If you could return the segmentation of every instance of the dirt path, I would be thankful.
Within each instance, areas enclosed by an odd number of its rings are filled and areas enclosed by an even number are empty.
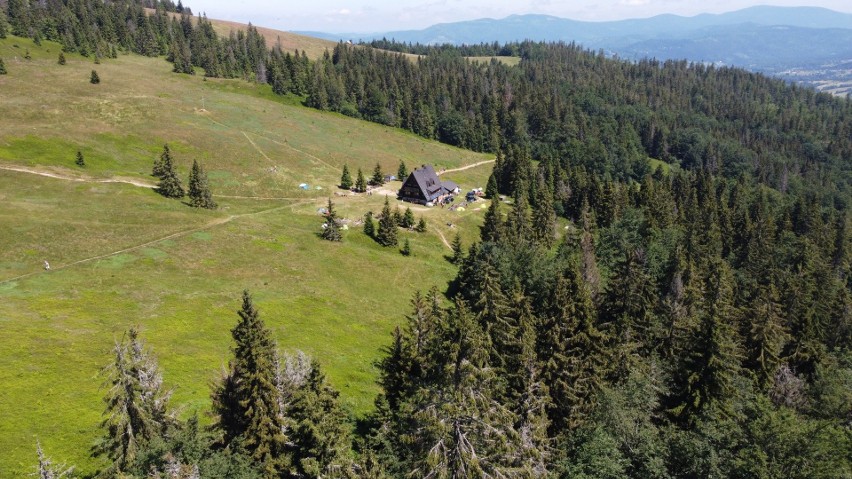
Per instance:
[[[486,164],[493,163],[497,160],[495,159],[491,160],[486,160],[472,164],[457,168],[447,169],[437,173],[439,175],[446,173],[461,171],[469,169],[480,166]]]
[[[443,243],[448,249],[452,250],[452,247],[443,234],[440,230],[436,228],[435,230]]]
[[[263,214],[286,208],[291,208],[303,203],[307,200],[275,207],[259,211],[228,216],[216,219],[202,226],[180,231],[163,236],[156,239],[122,249],[56,266],[51,266],[51,270],[40,270],[3,280],[0,280],[0,285],[29,277],[39,274],[48,273],[65,269],[73,266],[98,260],[125,253],[156,244],[163,241],[205,230],[228,223],[236,219]]]
[[[19,166],[0,165],[0,170],[4,170],[32,174],[63,180],[80,182],[103,183],[121,183],[128,184],[139,187],[150,188],[154,188],[156,185],[139,180],[124,178],[99,179],[91,177],[81,177],[65,174],[47,171],[29,167]]]

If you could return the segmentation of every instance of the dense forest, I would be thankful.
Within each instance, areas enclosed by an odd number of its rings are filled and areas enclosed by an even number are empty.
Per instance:
[[[203,16],[194,21],[183,5],[81,0],[7,0],[0,26],[13,34],[61,41],[65,50],[106,57],[120,51],[167,56],[182,74],[201,67],[206,74],[271,84],[274,92],[302,95],[306,105],[409,130],[450,144],[498,155],[487,193],[491,200],[478,241],[467,246],[456,277],[445,289],[416,295],[379,361],[381,393],[370,418],[348,419],[317,363],[303,356],[280,357],[248,293],[243,294],[229,370],[211,390],[213,426],[175,420],[154,359],[135,331],[114,349],[103,441],[94,449],[112,464],[103,474],[143,477],[728,477],[827,478],[852,477],[852,318],[849,208],[852,197],[852,102],[740,70],[669,61],[622,62],[574,45],[529,42],[461,48],[398,45],[387,41],[375,46],[424,55],[418,59],[376,48],[341,44],[316,61],[268,47],[253,28],[219,39]],[[519,65],[465,60],[465,54],[507,54],[520,56]]]

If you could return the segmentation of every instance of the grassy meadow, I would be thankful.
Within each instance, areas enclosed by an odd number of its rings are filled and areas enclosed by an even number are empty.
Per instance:
[[[79,473],[91,473],[103,463],[88,454],[97,436],[103,407],[100,369],[109,362],[112,343],[134,324],[160,361],[167,384],[175,389],[173,403],[184,417],[209,406],[209,386],[226,364],[241,291],[247,287],[283,351],[304,350],[320,361],[349,411],[356,417],[370,411],[376,391],[374,362],[407,311],[411,293],[436,285],[442,288],[456,271],[443,257],[449,253],[440,236],[449,241],[458,230],[468,244],[476,235],[483,211],[478,206],[459,212],[436,208],[414,208],[429,224],[427,233],[400,232],[400,239],[410,238],[414,255],[404,258],[396,248],[382,248],[353,226],[339,244],[319,240],[321,220],[317,212],[331,196],[342,217],[354,220],[381,208],[384,195],[334,196],[343,164],[369,175],[377,162],[390,174],[403,159],[410,169],[426,162],[449,170],[492,158],[422,139],[402,131],[302,107],[298,98],[273,96],[268,86],[174,74],[165,60],[127,55],[95,65],[92,59],[67,54],[68,65],[58,66],[59,45],[11,37],[0,41],[0,52],[9,73],[0,77],[0,365],[0,477],[19,477],[34,470],[36,438],[53,459],[77,465]],[[170,145],[180,175],[185,181],[193,158],[205,165],[219,210],[197,210],[132,184],[97,182],[114,179],[153,183],[149,169],[165,143]],[[492,165],[488,164],[446,175],[466,188],[484,186]],[[61,177],[53,178],[7,169],[20,167]],[[73,165],[78,149],[85,156],[85,168]],[[100,85],[88,83],[92,69],[98,70]],[[385,188],[393,192],[401,184],[396,181]],[[51,271],[43,271],[42,261],[49,260]]]

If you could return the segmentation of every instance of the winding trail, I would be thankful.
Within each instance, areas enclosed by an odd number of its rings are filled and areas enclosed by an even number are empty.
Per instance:
[[[236,219],[264,214],[286,208],[291,208],[309,200],[304,200],[295,203],[279,206],[258,211],[218,218],[204,225],[176,232],[139,244],[107,253],[86,258],[57,266],[51,266],[50,271],[40,270],[28,273],[4,280],[0,280],[0,285],[36,275],[65,269],[73,266],[98,260],[132,251],[159,243],[174,238],[183,236],[208,229],[231,222]]]
[[[0,170],[4,170],[31,174],[70,181],[98,183],[121,183],[128,184],[139,187],[150,188],[154,188],[156,185],[139,180],[131,179],[114,178],[106,179],[99,179],[91,177],[81,177],[52,172],[29,167],[19,166],[0,165]]]
[[[452,250],[452,247],[443,234],[439,229],[435,228],[434,231],[436,231],[438,235],[443,243],[448,249]]]
[[[496,162],[496,158],[491,160],[486,160],[475,163],[461,167],[450,169],[444,170],[436,174],[441,175],[441,174],[466,170],[486,164],[492,163]]]

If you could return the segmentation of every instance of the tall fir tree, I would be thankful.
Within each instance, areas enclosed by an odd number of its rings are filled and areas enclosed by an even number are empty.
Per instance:
[[[109,469],[111,474],[120,474],[127,471],[132,465],[143,447],[149,442],[163,435],[172,422],[171,414],[167,407],[171,392],[164,389],[162,383],[162,377],[155,359],[145,350],[136,330],[132,328],[129,333],[129,340],[116,343],[113,349],[114,358],[112,362],[103,372],[108,376],[105,385],[109,387],[104,400],[106,404],[105,417],[101,425],[105,430],[105,435],[94,449],[95,455],[105,455],[112,463]]]
[[[720,414],[730,417],[733,413],[731,405],[735,397],[735,380],[740,366],[734,327],[735,319],[734,315],[733,272],[724,260],[717,258],[714,262],[707,281],[705,298],[701,302],[698,324],[690,331],[684,352],[674,373],[674,384],[672,388],[671,411],[680,422],[692,423],[705,412],[716,418]]]
[[[83,167],[86,165],[85,162],[84,157],[81,151],[79,149],[76,154],[75,160],[75,164],[78,166]]]
[[[496,175],[493,170],[489,177],[484,194],[486,199],[494,199],[499,198],[499,194],[497,182]]]
[[[373,171],[370,181],[370,185],[375,186],[380,186],[384,184],[384,175],[381,168],[381,164],[377,163]]]
[[[210,190],[207,175],[202,166],[194,159],[190,174],[188,184],[188,190],[189,202],[191,206],[208,209],[214,209],[218,206],[213,199]]]
[[[162,160],[160,180],[157,185],[156,191],[165,197],[178,199],[185,196],[185,192],[181,182],[175,170],[175,168],[170,155],[166,155]]]
[[[341,177],[340,184],[341,189],[347,190],[351,189],[353,184],[351,176],[348,167],[348,165],[344,164]]]
[[[330,197],[328,201],[326,214],[324,216],[325,221],[320,235],[324,240],[340,242],[342,238],[340,227],[334,205]]]
[[[392,212],[391,211],[388,198],[386,196],[376,235],[376,241],[383,246],[387,247],[391,246],[395,246],[398,244],[397,231],[397,225]]]
[[[373,219],[373,215],[371,211],[368,211],[364,217],[364,223],[363,230],[366,235],[372,238],[375,233],[375,224]]]
[[[452,255],[450,258],[450,262],[456,265],[460,265],[464,259],[464,253],[460,234],[461,233],[457,232],[451,244]]]
[[[361,169],[359,167],[357,174],[355,184],[355,190],[358,192],[365,192],[367,188],[367,184],[365,178]]]
[[[166,169],[167,165],[171,165],[173,160],[171,154],[168,144],[165,144],[162,152],[159,157],[155,159],[153,164],[152,171],[151,175],[158,178],[162,178],[165,174]]]
[[[397,179],[401,181],[405,181],[408,176],[408,172],[407,167],[404,161],[401,160],[397,171]]]
[[[288,440],[277,387],[277,357],[271,333],[266,327],[253,303],[252,297],[246,289],[242,296],[242,305],[238,313],[240,319],[231,332],[234,343],[232,350],[233,356],[227,373],[215,387],[212,394],[213,412],[216,418],[215,426],[221,434],[221,442],[225,446],[235,443],[242,447],[268,478],[277,477],[289,467],[286,446]]]
[[[536,193],[535,207],[532,216],[532,232],[533,240],[538,244],[548,249],[552,247],[556,239],[556,215],[553,202],[553,197],[546,185],[539,183]]]
[[[350,429],[347,423],[346,413],[340,405],[338,399],[339,393],[329,385],[317,362],[313,361],[310,365],[310,369],[304,380],[304,384],[293,392],[292,400],[286,409],[287,416],[294,422],[290,436],[294,452],[292,471],[293,477],[319,477],[332,476],[344,468],[351,460],[349,456],[351,448]]]
[[[500,210],[499,199],[494,198],[485,214],[483,224],[481,227],[481,240],[484,242],[496,242],[500,241],[504,234],[504,224]]]

